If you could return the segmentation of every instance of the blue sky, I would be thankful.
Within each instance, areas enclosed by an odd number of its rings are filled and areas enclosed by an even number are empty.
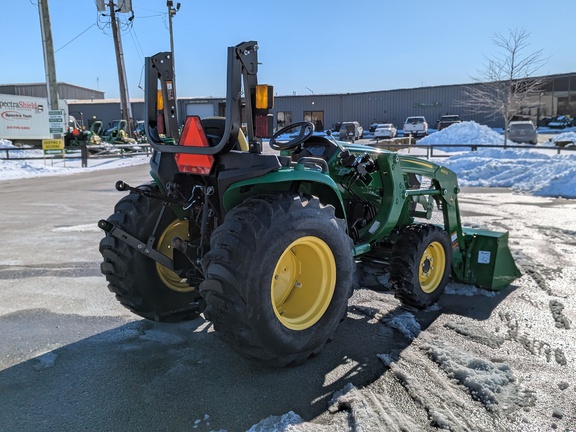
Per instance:
[[[276,95],[344,93],[472,82],[484,68],[486,57],[493,58],[497,52],[493,40],[496,33],[508,35],[509,29],[523,27],[530,33],[528,53],[542,49],[548,61],[539,71],[541,75],[576,71],[573,54],[576,50],[573,19],[575,8],[567,2],[552,5],[534,0],[433,1],[337,0],[295,0],[283,2],[259,0],[180,0],[181,8],[173,19],[177,88],[178,96],[225,96],[226,48],[246,40],[257,40],[259,44],[259,82],[274,84]],[[99,16],[94,0],[49,0],[58,81],[102,90],[107,98],[119,98],[116,62],[108,17]],[[45,75],[37,0],[0,0],[5,9],[0,16],[0,27],[4,33],[2,49],[3,66],[0,70],[0,84],[45,82]],[[130,98],[143,98],[143,57],[170,49],[166,0],[132,0],[135,18],[122,34]],[[124,23],[130,15],[121,15]]]

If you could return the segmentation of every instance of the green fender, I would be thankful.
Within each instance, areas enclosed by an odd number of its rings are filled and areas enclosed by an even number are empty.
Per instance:
[[[297,168],[283,168],[277,171],[271,172],[259,177],[245,180],[232,184],[223,195],[222,206],[226,212],[244,201],[248,198],[257,195],[285,192],[296,193],[302,192],[318,197],[323,204],[330,204],[334,206],[336,215],[338,218],[346,219],[343,200],[337,185],[329,175],[323,173],[319,170],[307,168],[302,170],[299,165]]]

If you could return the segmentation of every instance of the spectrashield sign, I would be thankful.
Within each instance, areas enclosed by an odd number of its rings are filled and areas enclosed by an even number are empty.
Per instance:
[[[58,102],[59,110],[48,110],[48,99],[42,98],[4,94],[0,94],[0,138],[22,143],[31,142],[32,144],[39,145],[41,140],[53,138],[52,134],[61,134],[65,132],[65,128],[67,124],[67,102],[60,100]]]

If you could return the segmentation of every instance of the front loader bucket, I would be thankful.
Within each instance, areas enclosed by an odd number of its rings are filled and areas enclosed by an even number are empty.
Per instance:
[[[477,286],[487,290],[498,291],[505,288],[516,279],[522,275],[517,268],[508,245],[508,232],[497,232],[485,230],[481,230],[463,229],[466,248],[466,252],[464,258],[465,265],[464,278],[463,282]]]

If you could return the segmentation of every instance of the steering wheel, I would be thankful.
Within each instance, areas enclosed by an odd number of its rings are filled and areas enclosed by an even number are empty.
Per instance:
[[[279,130],[270,138],[269,143],[270,147],[275,150],[283,150],[296,147],[313,135],[315,128],[312,122],[305,121],[303,122],[299,122],[293,123]],[[278,138],[282,135],[297,128],[300,127],[299,135],[287,141],[283,140],[278,142]]]

